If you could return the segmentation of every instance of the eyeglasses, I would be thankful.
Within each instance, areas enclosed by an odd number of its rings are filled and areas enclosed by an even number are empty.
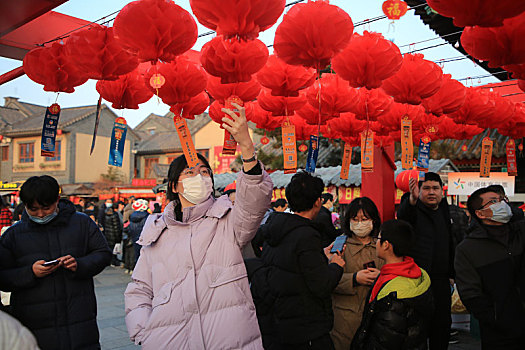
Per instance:
[[[183,171],[182,171],[181,175],[187,176],[188,177],[192,177],[198,174],[199,173],[203,176],[210,177],[211,175],[211,170],[205,167],[201,167],[199,168],[188,168]]]
[[[486,208],[486,207],[500,202],[505,199],[503,198],[499,198],[497,199],[493,199],[489,201],[483,205],[478,209],[476,210],[482,210]]]
[[[372,219],[367,218],[363,219],[359,219],[353,218],[351,219],[350,220],[350,221],[360,223],[369,221]]]

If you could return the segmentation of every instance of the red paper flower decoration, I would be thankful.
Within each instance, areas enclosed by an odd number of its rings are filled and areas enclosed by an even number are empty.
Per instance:
[[[491,106],[493,106],[493,110],[492,115],[490,113],[484,114],[480,114],[475,118],[478,126],[484,129],[489,128],[496,128],[501,125],[505,123],[510,119],[512,119],[515,111],[515,104],[502,97],[502,96],[495,92],[487,91],[487,89],[483,89],[480,93],[487,95],[491,101]]]
[[[338,115],[319,114],[319,109],[314,107],[311,104],[307,103],[304,106],[296,111],[296,115],[304,119],[307,124],[314,125],[319,125],[317,124],[324,125],[328,121],[333,118],[337,117]]]
[[[181,116],[188,119],[194,119],[196,115],[202,114],[207,109],[210,104],[209,95],[204,91],[191,98],[188,102],[176,104],[171,107],[170,110],[172,112],[177,116]]]
[[[422,104],[425,108],[427,112],[431,113],[437,116],[441,116],[443,114],[448,114],[457,111],[464,103],[466,96],[466,90],[463,84],[462,84],[456,80],[452,79],[450,74],[445,74],[443,77],[443,82],[441,87],[437,93],[428,98],[423,100]]]
[[[183,57],[179,57],[171,63],[158,63],[149,69],[145,76],[146,82],[148,82],[153,74],[160,74],[166,78],[166,83],[158,89],[158,95],[165,104],[172,106],[176,104],[188,102],[191,98],[199,94],[205,89],[207,81],[206,77],[206,73],[195,64]],[[150,88],[152,91],[157,92],[151,86]]]
[[[475,125],[482,120],[489,120],[493,117],[495,108],[495,102],[489,97],[488,91],[484,91],[480,88],[474,87],[465,89],[467,92],[465,101],[461,108],[455,112],[448,115],[457,123],[462,124]]]
[[[274,55],[270,55],[266,64],[257,74],[257,80],[265,87],[272,90],[272,95],[277,96],[292,96],[296,97],[299,95],[299,91],[312,85],[316,77],[315,70],[306,68],[301,66],[293,66],[286,63]]]
[[[219,100],[222,104],[228,98],[233,95],[238,96],[241,100],[246,102],[256,99],[260,92],[261,88],[260,84],[257,81],[253,80],[246,82],[227,84],[221,84],[221,79],[213,76],[209,76],[207,84],[207,90],[214,99]]]
[[[383,81],[382,87],[385,92],[394,97],[395,101],[399,103],[420,104],[422,100],[435,94],[441,87],[443,76],[441,68],[433,62],[424,59],[422,54],[405,54],[401,68],[398,72],[391,77]]]
[[[292,65],[302,65],[320,70],[328,65],[333,56],[342,51],[349,41],[353,32],[353,24],[349,15],[337,6],[331,5],[326,1],[310,1],[306,3],[300,3],[293,6],[284,17],[275,34],[274,47],[276,54],[285,62]]]
[[[290,116],[289,121],[295,126],[295,130],[296,140],[300,141],[309,140],[311,135],[317,134],[317,126],[311,125],[308,123],[301,117],[297,115],[295,115],[291,117]]]
[[[366,121],[356,119],[354,113],[341,113],[340,117],[332,119],[327,122],[327,128],[329,131],[331,138],[335,139],[338,138],[354,137],[358,137],[360,133],[366,129],[367,125]]]
[[[384,2],[383,3],[382,8],[383,12],[387,17],[388,19],[393,20],[397,20],[399,19],[407,13],[408,7],[406,2],[399,0],[389,0]]]
[[[500,125],[498,128],[498,132],[503,135],[514,139],[518,139],[523,138],[523,135],[525,135],[525,107],[523,107],[523,104],[517,103],[516,106],[516,110],[513,118],[507,121],[504,125]]]
[[[339,76],[335,74],[326,73],[322,75],[321,79],[308,89],[306,95],[308,101],[313,107],[317,109],[321,108],[321,113],[325,115],[337,116],[341,113],[351,111],[358,102],[358,90],[351,88],[346,81],[342,80]],[[321,88],[319,87],[319,83],[321,84]]]
[[[96,87],[97,92],[106,100],[112,103],[112,107],[116,109],[138,109],[140,104],[148,101],[153,95],[153,94],[145,85],[144,77],[136,70],[121,76],[116,80],[110,81],[101,80],[97,82]]]
[[[302,93],[299,97],[293,97],[273,96],[268,89],[264,89],[259,95],[257,100],[261,108],[271,113],[275,116],[288,116],[293,115],[295,111],[303,107],[307,102],[305,97]]]
[[[441,139],[448,139],[467,140],[483,132],[484,130],[475,125],[471,125],[457,124],[449,117],[443,116],[440,127],[438,133],[438,137]]]
[[[474,26],[493,27],[502,25],[502,21],[506,18],[514,17],[525,11],[525,2],[513,0],[427,0],[428,5],[442,16],[454,18],[454,25],[458,27]]]
[[[388,111],[390,107],[393,103],[393,99],[389,96],[385,94],[382,90],[375,90],[359,89],[357,104],[354,105],[352,111],[356,116],[357,119],[365,120],[374,121],[379,117]]]
[[[72,34],[68,39],[65,46],[66,51],[70,58],[76,65],[76,67],[88,76],[88,78],[98,80],[115,80],[121,75],[126,74],[134,70],[139,64],[138,58],[122,48],[117,42],[113,35],[113,29],[95,24],[86,29]]]
[[[255,123],[257,128],[262,129],[269,131],[272,131],[281,126],[285,117],[279,116],[273,116],[268,112],[261,108],[257,102],[246,103],[247,113],[247,119],[252,122]]]
[[[25,55],[23,62],[24,71],[30,79],[37,83],[44,85],[44,91],[64,92],[71,93],[75,91],[73,88],[84,83],[88,80],[86,75],[77,69],[75,64],[67,55],[63,44],[55,42],[51,47],[44,47],[33,49]]]
[[[114,34],[121,45],[126,49],[137,54],[141,61],[157,61],[170,62],[177,56],[191,49],[197,40],[197,26],[191,14],[172,1],[160,0],[138,0],[127,4],[119,13],[114,22]]]
[[[398,47],[390,41],[385,39],[381,34],[372,32],[365,31],[362,35],[355,33],[347,46],[342,52],[335,56],[332,62],[332,67],[341,78],[348,81],[350,85],[356,88],[361,87],[372,89],[380,87],[383,80],[388,78],[397,72],[402,66],[403,58]]]
[[[525,80],[518,80],[518,86],[524,93],[525,91]]]
[[[525,63],[525,45],[523,45],[523,39],[525,36],[525,12],[519,16],[504,20],[503,26],[493,28],[471,27],[466,27],[461,36],[461,43],[463,48],[472,56],[480,60],[488,61],[488,66],[494,68],[509,65],[520,64]]]
[[[513,73],[512,76],[515,79],[525,79],[525,63],[521,64],[511,65],[506,65],[502,67],[507,71]]]
[[[190,0],[190,4],[193,12],[200,23],[206,27],[215,31],[226,38],[239,37],[246,40],[257,38],[259,32],[270,28],[278,19],[284,10],[285,6],[285,0]]]
[[[266,63],[269,54],[268,49],[264,43],[257,39],[250,41],[240,41],[236,39],[223,40],[222,37],[216,37],[204,45],[202,49],[201,60],[202,65],[207,72],[213,76],[220,77],[223,84],[250,81],[252,75],[260,70]]]

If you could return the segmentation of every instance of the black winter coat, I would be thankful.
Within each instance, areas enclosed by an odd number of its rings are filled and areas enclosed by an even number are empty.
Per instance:
[[[332,220],[332,213],[326,207],[322,206],[319,213],[316,218],[312,221],[321,234],[321,244],[323,248],[329,246],[335,239],[335,238],[341,234],[334,226]]]
[[[342,277],[343,269],[336,264],[329,264],[320,244],[320,235],[309,220],[294,214],[284,213],[274,213],[262,228],[265,240],[262,256],[262,267],[257,270],[251,280],[251,287],[263,340],[263,346],[268,347],[271,343],[284,344],[292,344],[303,343],[329,333],[333,325],[333,315],[331,301],[331,293]]]
[[[122,230],[123,228],[119,217],[116,211],[112,211],[112,214],[108,215],[107,212],[103,215],[103,219],[101,223],[100,223],[103,228],[103,232],[110,247],[114,247],[116,243],[120,243],[122,239]]]
[[[104,237],[94,222],[85,214],[76,212],[73,203],[62,199],[59,203],[59,212],[57,217],[47,224],[42,225],[32,222],[25,211],[20,221],[5,232],[0,239],[0,290],[11,291],[11,313],[15,317],[33,332],[41,349],[59,350],[66,349],[100,349],[98,328],[96,322],[97,308],[93,281],[93,277],[99,273],[110,263],[111,253]],[[73,272],[61,267],[52,274],[42,278],[36,278],[32,271],[32,264],[38,260],[52,260],[69,254],[77,260],[77,271]]]
[[[467,308],[479,321],[483,346],[489,349],[522,349],[525,338],[525,221],[521,220],[499,227],[508,232],[508,243],[495,239],[487,230],[487,226],[477,224],[471,225],[471,230],[463,242],[457,247],[455,264],[456,272],[456,282],[461,300]]]
[[[134,211],[130,216],[129,221],[130,223],[126,229],[129,238],[135,243],[139,239],[144,226],[148,216],[149,216],[148,212],[144,211]]]

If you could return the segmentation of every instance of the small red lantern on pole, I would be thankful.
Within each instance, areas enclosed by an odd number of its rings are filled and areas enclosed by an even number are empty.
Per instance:
[[[300,152],[306,152],[308,150],[308,146],[305,144],[301,144],[298,148]]]
[[[399,0],[388,0],[388,1],[383,2],[382,9],[387,18],[391,20],[398,20],[403,16],[405,15],[408,9],[407,3],[403,1]]]

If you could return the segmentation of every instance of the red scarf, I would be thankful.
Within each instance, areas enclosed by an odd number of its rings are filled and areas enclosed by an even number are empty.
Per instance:
[[[382,287],[388,282],[397,277],[400,276],[411,278],[419,278],[421,275],[421,269],[416,265],[412,257],[405,256],[403,261],[399,263],[385,264],[381,269],[380,274],[372,290],[371,295],[369,302],[372,302],[377,296]]]

